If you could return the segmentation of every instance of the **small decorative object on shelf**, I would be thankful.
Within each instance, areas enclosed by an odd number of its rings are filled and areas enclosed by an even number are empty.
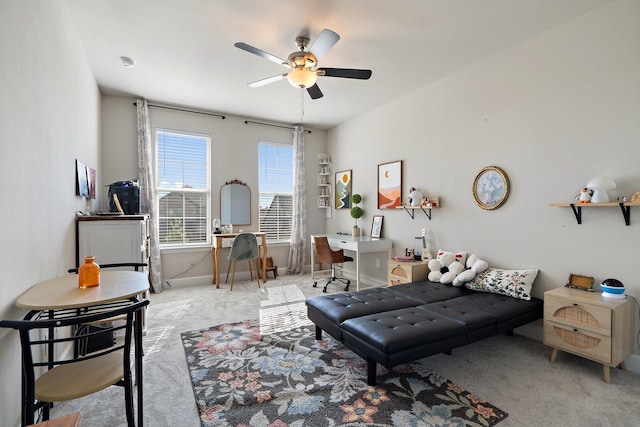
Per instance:
[[[330,157],[326,154],[320,153],[318,156],[318,185],[317,208],[330,208],[331,187],[332,187],[330,180],[332,166]]]
[[[357,206],[362,200],[361,195],[357,194],[352,194],[352,201],[355,206],[350,209],[350,214],[355,220],[355,224],[352,231],[352,236],[360,236],[360,229],[357,223],[358,219],[362,217],[364,213],[363,209]]]
[[[214,218],[213,221],[213,225],[214,231],[213,229],[213,234],[221,234],[220,225],[220,221],[218,218]]]
[[[605,176],[598,176],[593,178],[587,183],[586,187],[594,192],[591,197],[591,203],[607,203],[610,201],[609,198],[608,191],[616,188],[616,183],[612,178]]]
[[[592,286],[593,288],[594,279],[593,277],[587,276],[578,275],[571,273],[568,278],[565,286],[571,288],[579,289],[587,291],[593,291]]]
[[[78,272],[79,280],[79,287],[84,288],[98,286],[100,282],[100,269],[99,265],[95,261],[95,256],[85,256],[85,262],[79,267]]]
[[[415,187],[411,187],[409,191],[409,193],[407,203],[408,206],[421,206],[423,201],[423,196],[421,192],[415,189]]]
[[[582,204],[590,203],[591,202],[592,192],[586,187],[581,190],[580,196],[579,194],[579,202]]]

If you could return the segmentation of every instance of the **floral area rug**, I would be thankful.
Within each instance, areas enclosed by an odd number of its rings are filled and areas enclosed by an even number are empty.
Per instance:
[[[378,364],[377,386],[366,385],[366,362],[325,333],[324,340],[316,341],[313,326],[303,326],[262,336],[258,321],[246,321],[238,323],[220,325],[207,329],[181,333],[195,396],[203,427],[238,427],[395,426],[490,426],[506,418],[508,414],[416,362],[387,370]]]

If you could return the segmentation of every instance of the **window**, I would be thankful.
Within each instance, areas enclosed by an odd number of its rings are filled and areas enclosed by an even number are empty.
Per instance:
[[[207,135],[157,129],[156,134],[156,170],[159,208],[159,240],[161,245],[192,245],[209,243],[210,183],[210,152],[211,138]]]
[[[260,232],[267,232],[267,240],[290,240],[292,227],[293,193],[293,147],[289,145],[260,141],[259,146],[259,226]]]

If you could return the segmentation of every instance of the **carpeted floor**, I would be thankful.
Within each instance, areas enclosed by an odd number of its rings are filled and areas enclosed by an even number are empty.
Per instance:
[[[479,395],[509,414],[497,427],[522,427],[539,426],[562,427],[586,427],[599,426],[640,427],[640,375],[617,369],[611,371],[611,385],[602,382],[602,367],[596,363],[564,353],[559,354],[555,364],[549,362],[550,349],[537,341],[516,334],[512,337],[498,336],[454,350],[452,355],[439,354],[419,360],[424,367]],[[149,427],[197,427],[201,426],[180,336],[181,332],[250,319],[260,319],[260,310],[297,303],[280,288],[295,285],[305,297],[322,294],[321,289],[313,288],[310,276],[281,276],[257,288],[256,282],[236,282],[232,293],[226,284],[217,289],[209,283],[185,287],[175,286],[159,294],[152,294],[148,317],[149,326],[145,338],[144,392],[145,396],[145,425]],[[118,387],[111,387],[92,396],[56,405],[52,415],[80,411],[82,415],[81,427],[125,427],[123,390]],[[342,292],[339,286],[329,287],[330,292]],[[277,298],[285,299],[284,303],[275,302]],[[287,309],[294,316],[297,311]]]
[[[367,363],[330,336],[316,342],[312,326],[293,327],[262,335],[263,320],[239,322],[183,333],[182,337],[191,379],[203,427],[234,426],[335,426],[346,425],[397,426],[468,426],[477,427],[493,425],[505,418],[507,414],[460,386],[453,383],[419,363],[397,366],[391,372],[381,368],[376,386],[368,386],[366,382]]]

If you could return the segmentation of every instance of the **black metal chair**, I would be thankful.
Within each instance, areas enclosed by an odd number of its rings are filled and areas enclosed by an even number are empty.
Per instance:
[[[349,291],[350,280],[336,276],[336,270],[335,268],[336,264],[340,264],[353,261],[353,257],[345,256],[343,250],[332,250],[328,242],[328,239],[324,236],[318,237],[314,236],[314,243],[318,262],[324,264],[331,264],[331,274],[324,286],[323,292],[326,293],[329,284],[335,281],[342,282],[345,286],[344,291]],[[313,287],[317,287],[318,281],[314,281]]]
[[[118,263],[104,264],[100,264],[100,268],[114,268],[129,267],[134,268],[135,271],[140,271],[140,269],[147,266],[149,264],[145,263],[132,262],[128,262],[126,263]],[[78,268],[70,268],[69,270],[68,268],[68,273],[78,273]]]
[[[34,424],[35,413],[42,408],[42,420],[49,420],[49,409],[52,403],[76,399],[102,390],[112,385],[124,386],[127,426],[135,427],[134,414],[131,345],[134,333],[141,333],[141,325],[136,324],[141,321],[143,308],[149,304],[149,300],[138,301],[135,297],[131,299],[88,307],[29,312],[24,320],[0,320],[0,327],[19,330],[22,350],[22,427]],[[113,345],[107,348],[69,358],[67,348],[86,346],[87,340],[96,338],[103,334],[108,334],[111,338],[114,332],[118,336]],[[110,328],[88,330],[87,325],[97,324],[123,315],[125,320],[116,323]],[[138,408],[139,416],[143,408]],[[43,369],[47,370],[39,375]]]

